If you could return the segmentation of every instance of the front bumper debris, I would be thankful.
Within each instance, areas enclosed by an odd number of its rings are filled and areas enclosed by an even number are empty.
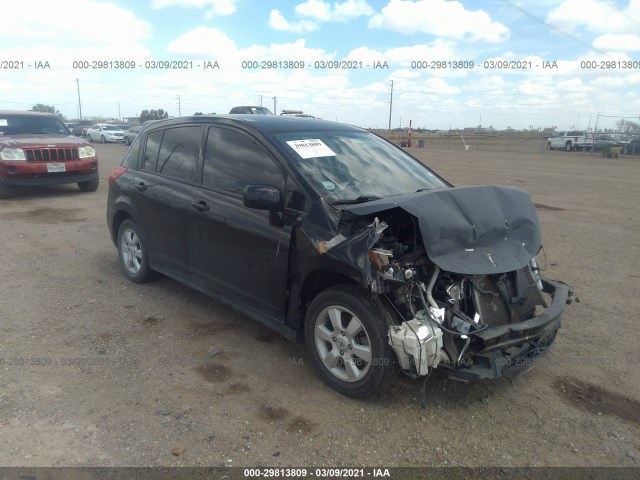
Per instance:
[[[570,286],[560,282],[549,280],[542,278],[543,292],[552,295],[552,303],[544,312],[526,321],[504,325],[481,332],[472,336],[482,339],[486,345],[484,349],[472,356],[467,362],[463,362],[449,371],[449,378],[464,381],[480,379],[491,379],[503,376],[519,376],[532,369],[536,360],[546,352],[555,339],[557,332],[561,325],[561,316],[568,299],[572,294]]]

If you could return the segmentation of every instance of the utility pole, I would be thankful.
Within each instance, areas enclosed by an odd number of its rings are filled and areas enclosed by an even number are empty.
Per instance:
[[[178,116],[181,117],[181,104],[180,95],[177,95],[178,104],[179,114]]]
[[[260,95],[260,105],[262,108],[263,104],[263,95]]]
[[[593,142],[592,146],[590,150],[590,154],[593,155],[595,147],[595,144],[598,132],[598,126],[600,114],[598,111],[596,120],[592,137],[592,142]],[[585,151],[586,153],[586,148]]]
[[[388,128],[390,132],[391,130],[391,121],[392,111],[393,91],[393,80],[391,80],[391,85],[390,100],[389,115],[389,119]]]
[[[273,110],[274,115],[277,115],[276,103],[277,97],[274,96],[273,99],[274,105],[273,103],[274,112]]]
[[[76,79],[77,85],[78,104],[79,112],[79,120],[82,120],[81,100],[80,98],[79,79]]]
[[[120,102],[116,102],[118,106],[118,123],[122,122],[121,121],[121,117]]]

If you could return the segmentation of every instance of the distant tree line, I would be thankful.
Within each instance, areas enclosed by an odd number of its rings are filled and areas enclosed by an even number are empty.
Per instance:
[[[143,110],[140,114],[139,118],[142,125],[145,121],[154,120],[159,120],[163,119],[168,118],[169,114],[162,109]]]
[[[628,120],[622,119],[618,121],[617,120],[616,125],[619,133],[628,134],[632,135],[635,134],[640,134],[640,123],[631,121]]]
[[[51,113],[55,114],[61,118],[64,119],[64,117],[54,106],[42,104],[37,104],[32,107],[30,111],[38,112]]]

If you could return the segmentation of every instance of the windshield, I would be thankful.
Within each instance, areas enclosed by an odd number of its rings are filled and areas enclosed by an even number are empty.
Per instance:
[[[68,135],[69,132],[62,121],[56,117],[52,116],[26,115],[0,115],[0,135],[7,135],[30,134],[59,134]]]
[[[442,188],[447,185],[427,168],[401,150],[376,135],[366,132],[330,131],[276,133],[275,138],[288,152],[303,174],[322,196],[335,203],[364,201],[424,190]]]
[[[104,125],[106,126],[102,126],[102,130],[109,131],[121,131],[121,129],[119,127],[110,125]]]

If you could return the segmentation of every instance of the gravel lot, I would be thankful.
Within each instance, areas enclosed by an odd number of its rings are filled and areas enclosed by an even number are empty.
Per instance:
[[[525,377],[463,384],[436,377],[428,381],[427,409],[420,409],[419,383],[401,377],[391,392],[363,402],[340,396],[320,382],[302,345],[291,344],[255,322],[214,301],[167,278],[145,285],[131,284],[121,273],[105,222],[108,173],[127,151],[124,145],[98,145],[102,182],[96,193],[82,193],[74,186],[26,189],[0,205],[0,466],[475,466],[640,466],[640,345],[638,332],[640,255],[640,157],[607,159],[594,155],[543,150],[543,140],[537,140],[518,152],[507,149],[456,151],[433,147],[411,150],[456,185],[495,183],[517,186],[530,191],[538,207],[547,259],[546,275],[571,283],[581,301],[568,307],[555,346]]]

